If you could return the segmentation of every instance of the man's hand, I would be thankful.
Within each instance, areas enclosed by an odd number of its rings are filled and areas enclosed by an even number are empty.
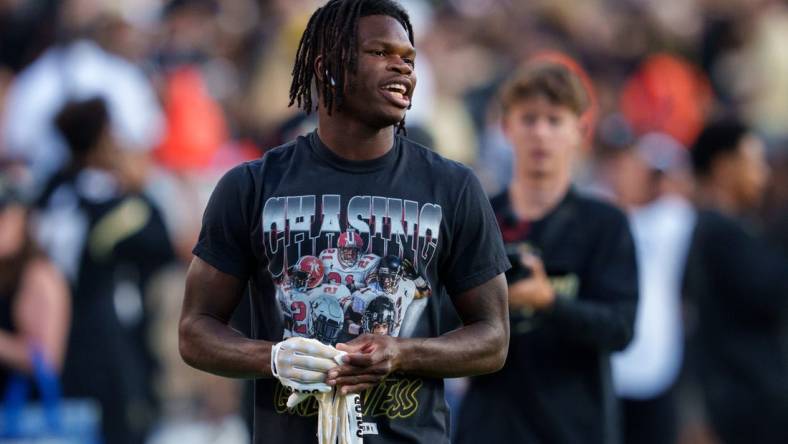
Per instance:
[[[342,394],[359,393],[384,381],[388,375],[399,369],[399,362],[401,350],[397,339],[387,335],[364,334],[349,342],[337,344],[336,349],[348,353],[342,357],[343,365],[329,370],[326,382],[330,385],[338,387]]]
[[[288,399],[287,406],[291,408],[313,394],[330,392],[333,388],[326,384],[326,372],[338,366],[339,359],[344,353],[337,350],[314,339],[309,339],[298,337],[293,337],[279,343],[272,348],[271,359],[271,369],[274,376],[279,379],[283,386],[290,388],[293,392]]]
[[[549,308],[555,300],[556,295],[545,272],[542,261],[537,256],[530,254],[524,254],[521,258],[523,265],[531,269],[532,275],[528,278],[520,280],[509,286],[509,301],[510,309],[514,309],[529,308],[535,310],[543,310]]]

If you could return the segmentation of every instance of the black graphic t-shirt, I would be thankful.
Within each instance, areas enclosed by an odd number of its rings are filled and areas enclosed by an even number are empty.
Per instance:
[[[635,251],[626,216],[619,210],[605,203],[581,195],[571,188],[559,205],[538,221],[522,221],[514,214],[507,191],[493,199],[492,204],[501,227],[507,251],[515,252],[521,248],[527,248],[540,255],[557,299],[548,311],[534,313],[524,309],[510,312],[511,336],[506,364],[499,373],[473,378],[459,418],[458,443],[503,442],[532,443],[615,443],[617,428],[609,358],[610,352],[624,348],[632,337],[638,290]],[[511,283],[519,277],[508,274]]]
[[[449,297],[477,286],[505,271],[509,265],[493,213],[477,179],[467,167],[448,160],[404,138],[396,137],[394,145],[384,156],[368,161],[350,161],[340,158],[322,144],[315,132],[272,150],[261,159],[238,166],[224,176],[213,193],[204,216],[203,228],[193,253],[221,271],[249,281],[252,297],[253,337],[274,342],[293,336],[313,337],[332,345],[366,333],[413,337],[436,337],[442,330],[441,305],[451,303]],[[417,442],[434,444],[448,442],[448,410],[444,400],[442,380],[393,374],[388,380],[362,394],[365,443]],[[275,379],[259,379],[255,387],[255,443],[316,443],[317,404],[313,398],[288,411],[285,406],[288,394]]]

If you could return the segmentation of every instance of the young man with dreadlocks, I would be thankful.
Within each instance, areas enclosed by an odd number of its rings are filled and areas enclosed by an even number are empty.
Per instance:
[[[188,275],[179,335],[181,354],[186,362],[199,369],[226,376],[255,378],[255,443],[314,443],[317,426],[319,442],[330,442],[356,427],[367,443],[417,442],[435,444],[448,442],[448,410],[444,401],[442,378],[489,373],[503,366],[508,341],[507,292],[504,274],[509,265],[492,210],[472,171],[400,136],[416,84],[414,39],[407,13],[392,0],[331,0],[313,14],[301,39],[294,69],[290,100],[308,112],[318,111],[318,130],[267,152],[263,158],[235,167],[218,183],[204,215],[203,226]],[[404,267],[397,277],[430,286],[422,296],[389,321],[411,325],[406,334],[392,337],[393,331],[340,330],[359,323],[343,322],[347,312],[381,317],[363,298],[338,298],[337,286],[372,289],[375,277],[346,270],[330,282],[324,261],[298,262],[303,256],[338,257],[353,256],[347,266],[369,267],[376,258],[398,255]],[[248,286],[253,303],[254,337],[248,340],[226,324]],[[452,302],[464,326],[447,333],[441,306]],[[301,293],[292,291],[304,279],[309,283]],[[349,421],[345,412],[360,413]],[[396,307],[393,298],[383,306]],[[313,104],[312,87],[317,93]]]

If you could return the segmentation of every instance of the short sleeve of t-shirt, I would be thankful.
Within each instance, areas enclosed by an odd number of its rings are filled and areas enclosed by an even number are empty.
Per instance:
[[[455,295],[484,283],[511,267],[506,255],[498,225],[488,199],[475,175],[469,171],[466,183],[459,196],[454,217],[451,247],[448,258],[440,271],[442,279],[450,295]]]
[[[227,172],[218,183],[210,198],[203,217],[202,226],[198,241],[192,253],[222,272],[244,280],[248,278],[254,258],[251,247],[250,234],[250,216],[249,203],[253,198],[253,183],[248,164],[242,164]]]

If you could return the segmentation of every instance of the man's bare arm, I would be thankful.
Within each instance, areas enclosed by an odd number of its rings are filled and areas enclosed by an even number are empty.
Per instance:
[[[179,326],[179,348],[181,356],[187,364],[198,369],[223,376],[242,378],[271,377],[270,360],[271,348],[274,343],[249,339],[229,326],[230,319],[244,292],[245,283],[233,276],[222,272],[195,256],[187,273],[185,296]]]
[[[505,278],[502,274],[481,285],[453,297],[455,308],[463,323],[463,327],[434,338],[404,340],[402,346],[401,371],[413,374],[438,377],[451,377],[470,376],[498,371],[504,364],[508,350],[509,333],[507,288]]]
[[[344,365],[328,372],[327,383],[342,387],[345,392],[360,392],[384,380],[388,374],[399,371],[404,373],[432,377],[453,377],[477,375],[496,371],[502,367],[505,361],[508,349],[509,331],[506,278],[501,274],[481,285],[454,297],[454,305],[463,322],[463,327],[434,338],[394,338],[389,336],[366,334],[346,344],[338,344],[337,348],[348,352]]]

